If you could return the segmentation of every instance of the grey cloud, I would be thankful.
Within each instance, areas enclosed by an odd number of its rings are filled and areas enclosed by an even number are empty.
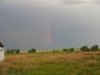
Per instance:
[[[98,0],[97,3],[100,4],[100,0]]]
[[[62,3],[67,4],[76,4],[89,3],[100,3],[100,0],[60,0]]]
[[[97,5],[97,0],[59,0],[59,1],[64,3],[65,4],[71,4],[67,7],[68,6],[63,7],[43,10],[37,11],[29,11],[27,12],[23,11],[19,13],[9,14],[9,13],[5,15],[0,14],[0,35],[3,35],[1,36],[0,37],[0,41],[4,44],[6,49],[13,48],[19,48],[24,50],[29,49],[33,47],[37,49],[59,49],[67,47],[79,47],[86,44],[87,45],[91,47],[94,44],[99,44],[100,46],[100,42],[98,41],[100,37],[99,33],[100,31],[100,20],[99,22],[100,16],[100,11],[98,10],[100,7],[99,5]],[[50,28],[50,32],[52,36],[52,40],[53,42],[51,46],[48,42],[48,36],[46,24],[49,24]],[[1,7],[6,7],[6,3],[2,3]],[[13,9],[8,8],[10,12],[13,11],[14,7]],[[82,6],[82,8],[81,5],[76,6],[78,5],[76,4],[80,4],[83,3]],[[92,2],[96,2],[96,4],[93,4],[92,6]],[[3,12],[3,10],[8,11],[7,9],[2,9]],[[27,6],[24,8],[28,7],[31,8],[31,6]],[[11,6],[7,1],[9,7]],[[28,2],[23,1],[23,5],[24,3]],[[98,4],[100,2],[99,0],[98,0]],[[87,4],[90,2],[91,2],[91,4]],[[41,7],[43,6],[40,3]],[[57,3],[56,1],[55,5]],[[20,7],[17,8],[20,9]],[[36,0],[39,1],[41,0]],[[74,8],[73,6],[74,3]],[[43,18],[46,17],[45,19]],[[14,0],[16,1],[18,0]],[[10,2],[12,2],[11,0]],[[46,18],[46,22],[45,20]]]
[[[78,4],[85,3],[83,1],[75,0],[60,0],[62,3],[67,4]]]

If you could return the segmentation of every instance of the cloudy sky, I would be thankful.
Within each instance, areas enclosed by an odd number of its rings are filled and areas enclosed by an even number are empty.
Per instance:
[[[100,0],[0,0],[0,41],[4,44],[6,49],[19,48],[23,50],[27,50],[32,48],[33,47],[37,49],[57,49],[73,47],[78,48],[82,46],[83,45],[87,45],[90,47],[95,44],[96,44],[100,45],[100,22]]]

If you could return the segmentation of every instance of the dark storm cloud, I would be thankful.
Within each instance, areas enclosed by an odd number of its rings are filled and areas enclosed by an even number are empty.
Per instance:
[[[98,2],[94,0],[58,0],[57,2],[52,0],[51,4],[50,2],[46,3],[33,5],[17,6],[17,5],[21,5],[29,3],[29,4],[33,2],[34,4],[34,1],[33,0],[27,1],[29,0],[11,0],[8,2],[5,1],[1,3],[1,7],[6,7],[6,6],[11,8],[0,9],[0,12],[5,12],[8,14],[3,15],[4,13],[0,14],[0,36],[0,40],[5,46],[5,48],[14,48],[29,49],[33,47],[34,47],[37,49],[52,49],[56,48],[58,49],[66,47],[79,47],[85,44],[89,45],[90,46],[96,44],[100,44],[98,40],[99,40],[100,36],[99,34],[100,30],[100,10],[98,10],[100,7],[100,5],[94,4],[91,2]],[[50,7],[46,9],[31,11],[33,10],[23,11],[19,12],[19,11],[19,10],[23,10],[35,8],[44,6],[49,5],[49,7],[52,3],[55,5],[63,4],[62,3],[62,2],[70,5],[67,6],[66,4],[66,6],[51,8]],[[53,42],[51,46],[48,42],[48,36],[51,36]],[[44,1],[45,3],[45,0],[34,0],[37,2]],[[14,6],[14,5],[18,7],[11,7],[12,6]],[[12,15],[12,11],[15,11],[13,14]],[[87,3],[90,2],[89,4]],[[47,33],[48,32],[50,33]],[[52,35],[49,35],[50,34]]]

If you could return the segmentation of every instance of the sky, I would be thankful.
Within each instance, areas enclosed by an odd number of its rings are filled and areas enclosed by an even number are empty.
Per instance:
[[[74,47],[75,48],[79,48],[84,45],[88,45],[88,47],[90,47],[95,44],[100,45],[100,41],[99,43],[100,37],[100,9],[100,0],[0,0],[0,40],[4,45],[6,50],[7,49],[15,49],[28,50],[32,48],[35,48],[39,50],[47,49],[45,50],[54,49],[58,49]]]

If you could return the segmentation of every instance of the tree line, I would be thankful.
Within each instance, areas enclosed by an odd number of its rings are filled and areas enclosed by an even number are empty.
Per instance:
[[[20,53],[20,49],[7,49],[6,52],[8,54],[19,53]]]
[[[7,49],[5,52],[5,53],[10,54],[11,54],[18,53],[16,54],[20,53],[20,49]],[[33,48],[29,50],[28,53],[36,53],[36,49],[34,48]]]
[[[97,45],[90,46],[92,47],[90,48],[86,45],[84,45],[80,47],[80,49],[82,52],[93,51],[99,51],[99,46]],[[20,49],[7,49],[6,52],[7,54],[20,53]],[[62,52],[66,52],[70,53],[75,51],[74,47],[70,48],[64,48],[63,47]],[[28,53],[36,53],[36,49],[34,48],[33,48],[29,50]],[[59,52],[59,50],[55,50],[54,48],[53,52],[56,53],[54,52]]]
[[[83,46],[82,45],[80,49],[82,52],[93,51],[91,52],[95,51],[99,51],[99,46],[97,45],[90,46],[92,47],[90,48],[86,45]],[[68,48],[70,49],[67,48],[63,48],[62,51],[65,52],[73,52],[74,50],[74,48]]]
[[[82,52],[91,51],[98,51],[99,50],[99,46],[98,45],[94,45],[90,48],[86,45],[82,46],[81,46],[80,50],[82,50]]]

